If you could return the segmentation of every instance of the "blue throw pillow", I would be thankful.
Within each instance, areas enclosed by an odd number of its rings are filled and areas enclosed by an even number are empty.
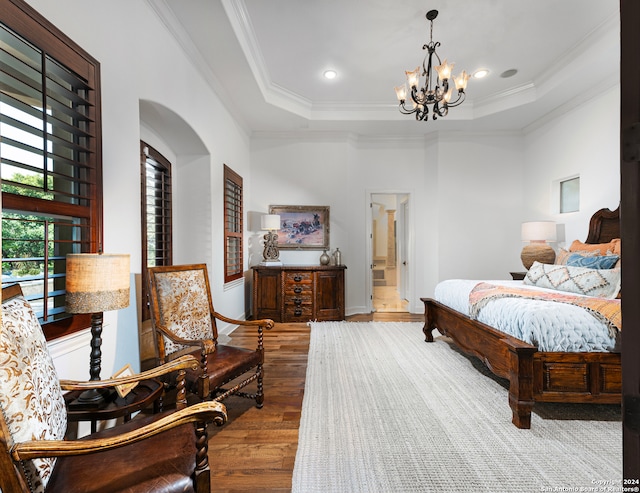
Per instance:
[[[609,269],[613,268],[619,259],[619,255],[607,255],[586,257],[575,252],[568,257],[566,265],[571,266],[584,267],[594,269]]]

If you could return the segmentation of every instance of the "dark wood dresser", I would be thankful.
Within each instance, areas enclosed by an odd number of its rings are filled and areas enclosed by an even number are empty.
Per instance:
[[[253,266],[253,313],[255,319],[269,318],[277,322],[306,322],[310,320],[324,321],[335,320],[345,320],[345,283],[344,278],[345,266],[299,266],[295,265],[273,266],[259,266]]]

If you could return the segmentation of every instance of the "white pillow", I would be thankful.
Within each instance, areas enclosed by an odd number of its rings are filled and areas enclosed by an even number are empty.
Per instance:
[[[616,297],[620,289],[621,279],[621,271],[617,269],[591,269],[583,267],[551,264],[542,264],[536,261],[531,267],[523,280],[524,284],[591,296],[612,299]]]

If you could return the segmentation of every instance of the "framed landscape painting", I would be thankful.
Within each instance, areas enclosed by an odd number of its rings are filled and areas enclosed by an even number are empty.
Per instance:
[[[302,206],[272,205],[269,209],[269,214],[278,214],[280,218],[280,229],[278,233],[278,248],[283,249],[329,249],[329,206]]]

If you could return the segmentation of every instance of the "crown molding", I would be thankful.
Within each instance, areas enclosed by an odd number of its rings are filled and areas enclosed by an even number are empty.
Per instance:
[[[316,103],[272,82],[253,29],[244,0],[221,0],[265,101],[312,121],[331,121],[400,120],[407,117],[397,113],[397,105],[385,102],[348,103],[340,102]],[[542,98],[566,79],[571,77],[571,71],[566,68],[575,65],[575,61],[591,52],[595,46],[618,31],[619,21],[617,15],[611,15],[567,52],[563,54],[536,79],[479,100],[467,99],[464,105],[458,107],[447,116],[447,120],[473,120],[506,110],[533,103]],[[560,80],[557,74],[562,74]]]

